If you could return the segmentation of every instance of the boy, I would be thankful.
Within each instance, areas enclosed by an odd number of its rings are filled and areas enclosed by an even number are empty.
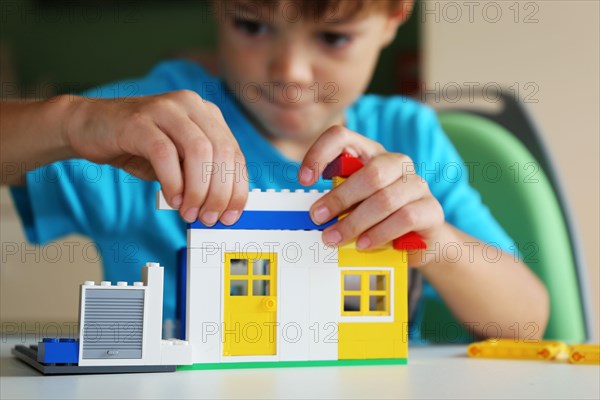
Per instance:
[[[407,1],[228,1],[213,2],[217,18],[222,81],[211,76],[199,66],[185,60],[160,63],[147,77],[98,89],[93,94],[119,93],[120,88],[134,88],[138,97],[113,100],[96,100],[67,96],[45,102],[4,104],[2,113],[17,116],[2,125],[3,160],[26,164],[27,175],[2,178],[13,187],[12,193],[30,240],[41,243],[75,231],[90,236],[100,247],[107,280],[136,280],[138,264],[149,259],[173,267],[177,249],[185,245],[184,221],[173,213],[155,213],[151,201],[159,183],[130,179],[119,167],[141,178],[158,179],[167,199],[189,223],[199,218],[206,225],[235,223],[243,208],[249,187],[294,189],[306,184],[322,190],[328,185],[319,178],[326,164],[343,152],[358,156],[366,166],[311,206],[311,217],[320,224],[351,209],[350,215],[323,231],[323,241],[337,246],[356,238],[358,248],[374,248],[412,230],[421,235],[431,251],[410,254],[409,265],[420,272],[442,297],[459,320],[469,326],[477,336],[514,334],[514,323],[521,329],[529,322],[538,327],[533,337],[541,338],[548,316],[548,298],[544,287],[522,262],[505,252],[513,244],[469,185],[466,172],[450,183],[430,171],[463,164],[429,108],[399,97],[363,96],[381,50],[392,41],[399,25],[408,17]],[[169,269],[165,278],[165,318],[174,316],[174,270]],[[463,255],[450,262],[439,254],[451,244]],[[486,243],[497,247],[499,256],[491,262],[481,250]],[[501,332],[487,332],[481,328],[491,321],[501,327]],[[122,245],[133,242],[135,252],[124,258]],[[84,160],[54,162],[78,157]],[[97,170],[90,179],[89,169]]]

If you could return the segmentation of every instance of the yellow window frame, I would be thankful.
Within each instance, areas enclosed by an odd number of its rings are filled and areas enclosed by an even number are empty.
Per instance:
[[[276,296],[276,283],[277,257],[276,253],[256,252],[247,252],[239,253],[229,252],[225,254],[224,266],[225,268],[225,277],[227,284],[227,290],[230,290],[232,280],[239,281],[247,281],[247,294],[244,296],[253,297],[267,297]],[[268,260],[270,264],[270,270],[268,275],[258,275],[254,274],[253,266],[255,260]],[[247,260],[247,274],[241,275],[231,274],[231,260]],[[254,295],[254,281],[269,281],[269,295]]]
[[[350,269],[341,271],[341,316],[391,316],[391,284],[390,279],[391,275],[389,270],[359,270]],[[355,296],[360,298],[360,311],[344,311],[345,296]],[[383,296],[385,300],[385,309],[382,311],[370,311],[370,296]],[[360,276],[360,290],[346,290],[345,286],[346,276]],[[382,290],[371,290],[370,283],[371,276],[385,276],[385,288]]]

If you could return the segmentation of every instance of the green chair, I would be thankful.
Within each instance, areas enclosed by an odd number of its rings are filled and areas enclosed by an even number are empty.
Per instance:
[[[578,269],[566,218],[552,184],[538,162],[518,138],[502,127],[488,119],[467,112],[440,112],[441,124],[465,161],[473,163],[471,178],[471,183],[481,194],[484,202],[516,243],[523,260],[540,278],[548,289],[550,297],[550,317],[544,338],[574,342],[583,342],[590,337],[590,322],[585,313],[585,282],[582,275],[583,268]],[[439,298],[425,301],[423,319],[420,326],[446,326],[450,324],[459,325]],[[448,341],[428,328],[421,333],[425,339],[435,342]],[[461,340],[469,340],[466,331],[462,330]]]

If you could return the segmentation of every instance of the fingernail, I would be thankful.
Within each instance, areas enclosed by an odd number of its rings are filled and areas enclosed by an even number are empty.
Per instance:
[[[324,232],[323,236],[323,240],[325,244],[334,244],[334,245],[339,243],[342,241],[342,237],[340,233],[336,230],[332,230]]]
[[[181,205],[183,201],[183,199],[182,195],[177,195],[173,197],[171,201],[171,204],[173,208],[179,208]]]
[[[230,225],[234,224],[237,220],[240,214],[239,210],[228,210],[223,213],[221,217],[221,221],[226,225]]]
[[[330,213],[329,209],[325,206],[319,206],[314,210],[313,215],[315,222],[319,224],[328,221],[330,218]]]
[[[356,246],[360,249],[366,249],[370,247],[371,245],[371,240],[367,237],[362,237],[357,241]]]
[[[201,215],[201,219],[204,224],[208,226],[212,226],[213,225],[217,222],[218,218],[218,213],[215,211],[206,211]]]
[[[190,208],[185,212],[183,216],[185,220],[189,223],[192,223],[196,220],[198,216],[199,208]]]
[[[302,167],[300,171],[300,181],[303,183],[308,183],[312,182],[314,176],[314,172],[310,169],[307,167]]]

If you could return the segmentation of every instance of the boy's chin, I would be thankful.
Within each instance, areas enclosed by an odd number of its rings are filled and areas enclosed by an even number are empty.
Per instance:
[[[328,127],[318,122],[328,119],[323,117],[323,113],[318,110],[308,108],[299,110],[288,110],[274,109],[270,107],[250,109],[250,113],[264,135],[271,139],[286,140],[297,142],[312,142]]]
[[[303,142],[310,139],[315,136],[313,135],[301,130],[292,129],[288,129],[280,127],[271,127],[270,129],[266,129],[266,134],[269,138],[273,139],[294,141]]]
[[[265,123],[265,133],[270,137],[274,139],[282,139],[300,142],[312,141],[321,133],[317,127],[308,126],[307,124],[275,123]]]

